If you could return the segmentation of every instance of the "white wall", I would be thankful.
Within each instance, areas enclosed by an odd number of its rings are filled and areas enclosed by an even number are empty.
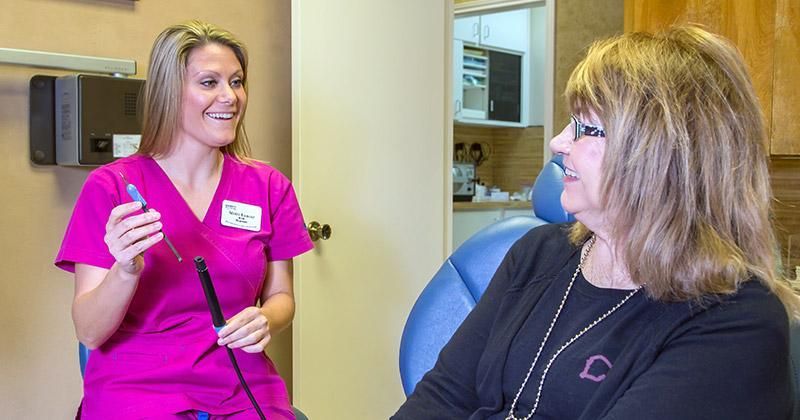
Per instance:
[[[529,120],[528,125],[533,126],[544,126],[545,102],[545,91],[546,42],[548,37],[547,30],[547,10],[544,4],[540,4],[531,8],[529,13],[530,19],[529,31],[530,35],[529,52],[529,60],[530,77],[529,92],[530,99],[529,108]]]

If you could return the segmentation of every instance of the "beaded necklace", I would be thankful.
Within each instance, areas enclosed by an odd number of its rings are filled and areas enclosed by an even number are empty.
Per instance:
[[[516,417],[514,412],[519,399],[533,371],[553,328],[556,323],[568,297],[575,280],[595,242],[595,237],[592,236],[587,243],[581,255],[579,263],[569,283],[565,293],[544,337],[540,345],[536,355],[524,379],[515,396],[505,420],[529,420],[535,413],[539,404],[544,383],[548,372],[555,359],[570,345],[592,328],[608,317],[623,305],[641,289],[641,285],[628,294],[618,303],[595,320],[590,323],[562,345],[553,355],[549,360],[543,371],[532,410],[527,416],[520,418]]]

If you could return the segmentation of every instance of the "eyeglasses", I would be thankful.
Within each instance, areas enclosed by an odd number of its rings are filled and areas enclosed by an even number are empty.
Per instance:
[[[574,126],[574,133],[573,142],[576,141],[585,135],[586,136],[605,138],[605,132],[603,127],[595,125],[587,124],[580,122],[576,116],[573,113],[570,117],[572,122]]]

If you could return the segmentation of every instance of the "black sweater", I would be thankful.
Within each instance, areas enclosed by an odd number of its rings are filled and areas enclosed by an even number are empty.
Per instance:
[[[793,405],[789,363],[789,331],[787,315],[779,300],[756,280],[745,282],[735,295],[707,299],[703,305],[688,303],[663,303],[647,298],[642,291],[562,352],[548,372],[535,419],[581,420],[622,419],[790,419]],[[479,302],[442,351],[434,368],[426,374],[393,418],[397,420],[454,419],[504,419],[578,264],[580,250],[568,242],[565,225],[546,225],[530,231],[511,248]],[[620,301],[629,292],[596,288],[578,276],[565,306],[514,412],[518,418],[530,413],[545,364],[559,347],[586,325]]]

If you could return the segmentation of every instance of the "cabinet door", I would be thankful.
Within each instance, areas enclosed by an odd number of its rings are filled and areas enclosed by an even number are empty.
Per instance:
[[[499,209],[493,209],[489,210],[454,211],[453,215],[453,249],[455,249],[477,232],[485,227],[494,223],[502,219],[502,211]]]
[[[797,135],[800,130],[800,95],[798,95],[798,86],[800,86],[800,4],[795,0],[778,0],[777,4],[774,61],[774,78],[771,153],[777,155],[800,155],[800,140]]]
[[[521,55],[511,54],[494,51],[489,51],[489,119],[498,121],[521,122]]]
[[[482,15],[480,20],[481,26],[481,37],[480,41],[481,45],[494,47],[517,51],[523,53],[527,51],[528,47],[529,30],[528,25],[529,17],[529,13],[528,9],[521,9],[512,11]]]
[[[776,6],[778,1],[787,4],[798,0],[678,0],[666,1],[644,0],[625,0],[625,30],[655,32],[665,29],[671,25],[690,22],[702,24],[711,31],[727,37],[740,49],[746,62],[767,123],[767,130],[771,127],[773,99],[783,95],[782,91],[774,89],[773,80],[776,75],[786,74],[773,67],[786,54],[796,54],[796,51],[788,50],[782,51],[777,49],[776,44],[784,41],[779,34],[781,28],[776,28]],[[783,13],[789,13],[789,10],[781,10],[779,16]]]
[[[471,17],[464,17],[456,18],[454,22],[454,38],[460,40],[474,44],[479,44],[480,26],[480,18],[476,15]]]
[[[533,216],[534,214],[532,208],[524,209],[518,209],[514,208],[516,209],[506,209],[503,214],[503,219],[519,216]]]

